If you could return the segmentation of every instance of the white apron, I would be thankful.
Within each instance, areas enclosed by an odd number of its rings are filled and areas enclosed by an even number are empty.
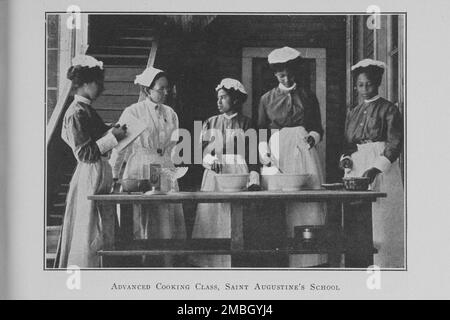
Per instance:
[[[147,239],[151,238],[158,239],[182,239],[186,238],[186,232],[182,204],[161,204],[155,205],[151,204],[141,205],[133,205],[133,231],[135,239]],[[168,155],[160,155],[148,149],[143,148],[139,148],[133,145],[133,149],[124,171],[124,179],[150,179],[150,172],[149,168],[150,164],[160,164],[162,168],[174,168],[174,164]],[[161,191],[170,191],[170,180],[167,175],[161,174]],[[174,187],[178,192],[178,185],[176,181]]]
[[[304,139],[308,134],[304,127],[301,126],[297,127],[286,127],[275,133],[271,136],[269,143],[270,149],[275,161],[275,165],[284,173],[289,174],[310,174],[311,178],[306,187],[309,189],[320,189],[323,182],[323,175],[317,151],[315,148],[308,149],[308,146]],[[288,237],[294,237],[294,227],[304,225],[324,225],[326,216],[325,207],[322,203],[300,202],[289,202],[286,206],[286,218]],[[327,254],[298,254],[289,256],[289,267],[306,267],[315,266],[327,263]]]
[[[100,204],[94,205],[93,201],[87,199],[88,195],[108,193],[112,185],[112,170],[106,158],[103,158],[95,163],[78,162],[77,168],[71,180],[66,202],[66,207],[62,232],[61,243],[61,250],[59,268],[66,268],[73,265],[83,268],[92,268],[99,267],[99,258],[96,252],[101,249],[105,239],[112,236],[114,229],[106,230],[102,230],[102,219],[111,219],[108,225],[114,228],[115,224],[115,205]]]
[[[192,234],[192,238],[231,238],[231,207],[230,203],[199,203],[197,207],[196,216]],[[209,267],[223,267],[227,268],[231,267],[231,255],[197,255],[190,259],[192,264],[196,266]],[[248,168],[243,158],[239,155],[226,155],[228,161],[222,161],[222,173],[231,174],[235,174],[248,173]],[[214,171],[205,169],[202,181],[201,191],[219,191],[220,189],[216,182],[215,176],[217,175]],[[234,162],[232,158],[236,158]],[[236,164],[229,163],[235,162]]]
[[[374,256],[374,264],[383,268],[400,268],[404,267],[404,194],[400,168],[398,160],[393,163],[387,171],[378,175],[371,186],[371,190],[384,192],[387,193],[387,198],[380,198],[372,204],[372,213],[373,235],[375,246],[378,250],[378,254]],[[376,159],[382,155],[385,148],[385,142],[375,142],[358,145],[358,151],[352,154],[353,168],[345,176],[356,177],[360,177],[368,169],[372,168]]]
[[[126,108],[118,122],[129,113],[147,124],[147,128],[125,149],[118,153],[113,151],[112,160],[114,170],[119,171],[123,160],[127,162],[123,174],[123,179],[150,179],[150,164],[160,164],[162,168],[173,168],[174,165],[170,158],[171,151],[176,142],[171,140],[171,136],[178,127],[178,119],[175,112],[169,107],[164,105],[158,106],[148,99]],[[135,239],[146,239],[150,238],[167,239],[175,238],[180,239],[186,238],[186,231],[182,204],[150,204],[133,206],[133,231]],[[170,191],[170,179],[166,176],[161,174],[161,191]],[[175,181],[175,189],[178,190],[178,185]],[[156,153],[160,148],[162,155]]]

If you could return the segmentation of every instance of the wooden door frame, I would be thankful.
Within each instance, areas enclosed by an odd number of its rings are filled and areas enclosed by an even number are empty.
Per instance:
[[[315,82],[316,94],[320,108],[322,127],[326,130],[326,48],[294,48],[300,52],[302,57],[308,59],[314,59],[315,63],[316,83]],[[278,47],[244,47],[242,50],[242,82],[247,91],[248,95],[247,99],[243,107],[243,113],[247,116],[252,117],[253,94],[253,83],[252,79],[253,75],[253,58],[266,58],[270,52]],[[317,147],[323,170],[325,177],[326,159],[326,135],[324,134],[321,142]]]

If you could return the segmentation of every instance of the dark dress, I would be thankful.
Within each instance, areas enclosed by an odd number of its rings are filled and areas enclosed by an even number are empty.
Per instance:
[[[270,135],[269,146],[276,166],[285,174],[309,174],[310,178],[306,187],[310,189],[320,189],[323,178],[322,168],[316,148],[310,148],[306,145],[305,138],[309,135],[313,136],[316,144],[320,143],[323,133],[319,106],[316,96],[311,92],[299,86],[291,90],[286,90],[278,86],[262,96],[259,107],[258,124],[259,129],[270,129]],[[323,225],[325,221],[325,207],[320,203],[288,203],[285,210],[280,213],[280,208],[264,208],[260,211],[265,213],[260,215],[270,221],[272,229],[270,233],[280,242],[285,237],[294,238],[294,226],[309,225]],[[321,265],[327,263],[327,255],[306,254],[302,255],[289,255],[289,267],[307,267]],[[280,222],[280,216],[284,221]],[[262,180],[266,179],[263,174]]]
[[[362,176],[366,170],[376,166],[382,173],[378,175],[371,186],[371,190],[386,192],[388,197],[379,199],[372,204],[372,218],[374,242],[379,252],[374,256],[375,265],[382,267],[391,267],[395,268],[404,267],[404,207],[403,183],[398,159],[402,149],[403,141],[403,124],[402,117],[397,107],[386,99],[379,97],[368,102],[366,101],[348,109],[345,128],[345,141],[343,156],[350,156],[354,167],[345,175],[352,177]]]

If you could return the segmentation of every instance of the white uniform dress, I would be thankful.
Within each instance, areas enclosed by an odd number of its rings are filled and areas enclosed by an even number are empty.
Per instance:
[[[171,158],[171,152],[177,141],[178,117],[172,108],[162,104],[158,105],[147,99],[127,107],[124,111],[118,123],[129,114],[147,124],[147,128],[129,145],[120,151],[113,150],[111,157],[111,165],[113,169],[113,177],[118,178],[124,160],[126,164],[123,175],[123,179],[150,179],[149,164],[159,164],[164,168],[174,168]],[[150,238],[165,239],[186,239],[186,232],[182,204],[162,204],[160,205],[150,205],[134,206],[133,213],[133,227],[135,239],[146,239]],[[170,179],[165,175],[161,175],[161,191],[170,191]],[[177,191],[179,185],[175,184],[175,188]]]

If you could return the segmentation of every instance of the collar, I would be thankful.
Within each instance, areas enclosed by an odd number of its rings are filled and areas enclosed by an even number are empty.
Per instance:
[[[228,115],[224,113],[223,116],[227,119],[229,120],[235,117],[236,115],[237,117],[237,113],[231,114],[233,115]]]
[[[157,104],[154,102],[148,97],[147,97],[145,101],[147,102],[149,106],[154,108],[156,110],[161,110],[161,108],[159,108],[163,105],[161,104]]]
[[[83,104],[91,105],[91,100],[82,96],[75,94],[74,96],[74,100],[78,102],[85,103]]]
[[[290,92],[295,90],[296,88],[296,83],[295,83],[290,87],[289,88],[284,86],[282,83],[279,83],[279,89],[285,92]]]
[[[366,100],[364,100],[365,103],[369,103],[377,100],[381,97],[378,95],[374,96],[373,98]]]

